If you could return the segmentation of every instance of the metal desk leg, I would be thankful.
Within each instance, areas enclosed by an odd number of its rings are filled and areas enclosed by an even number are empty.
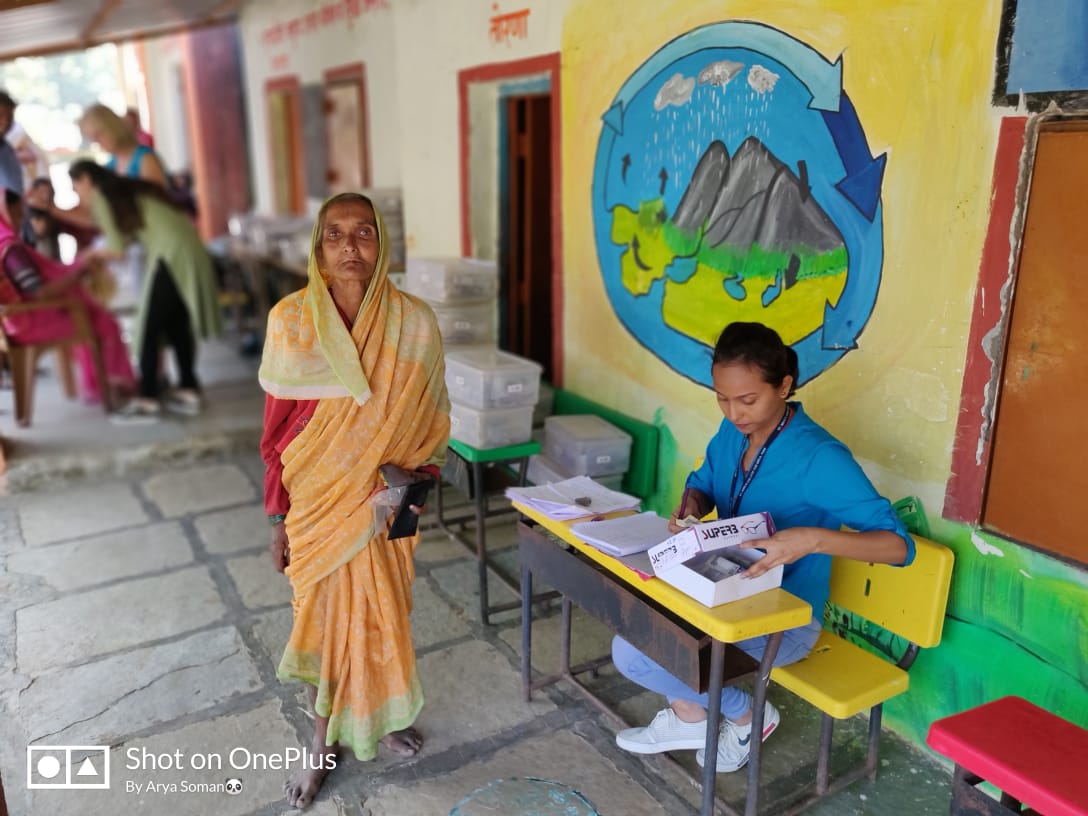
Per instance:
[[[531,637],[532,615],[532,573],[528,566],[523,564],[521,568],[521,608],[522,638],[521,673],[523,702],[529,702],[531,698],[532,687],[531,680]]]
[[[435,483],[435,506],[436,522],[438,527],[445,532],[448,532],[444,523],[444,506],[442,486],[442,479],[441,473]]]
[[[564,594],[561,604],[561,638],[560,661],[560,675],[573,679],[570,666],[571,642],[572,600]]]
[[[721,716],[721,695],[723,683],[725,646],[723,642],[713,640],[711,649],[710,678],[708,693],[707,733],[704,749],[704,763],[702,785],[702,802],[701,815],[706,816],[713,816],[715,803],[717,751]]]
[[[750,745],[745,816],[756,816],[758,808],[759,784],[766,695],[770,675],[783,635],[781,631],[770,635],[760,663],[759,671],[754,683],[752,709],[752,739]]]
[[[476,529],[475,534],[478,571],[481,621],[485,626],[489,624],[489,603],[485,525],[487,505],[487,498],[483,486],[483,468],[481,462],[473,462],[473,471],[474,505]]]

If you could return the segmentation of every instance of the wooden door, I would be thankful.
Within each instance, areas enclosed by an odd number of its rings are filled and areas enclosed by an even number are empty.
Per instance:
[[[270,81],[266,89],[275,211],[284,214],[302,214],[305,209],[305,184],[304,180],[299,90],[297,80]]]
[[[1085,464],[1088,441],[1084,416],[1088,386],[1088,244],[1085,234],[1088,212],[1088,122],[1060,122],[1040,127],[1011,312],[983,515],[983,526],[1013,539],[1079,562],[1088,562],[1088,545],[1078,504],[1088,492],[1088,469]]]
[[[363,189],[370,186],[369,153],[364,67],[360,64],[326,73],[325,110],[325,131],[327,135],[327,163],[326,178],[329,195]]]
[[[552,298],[553,280],[552,235],[551,98],[549,94],[506,97],[505,110],[508,132],[507,168],[508,212],[500,214],[503,225],[500,248],[503,283],[505,338],[504,347],[517,354],[539,362],[544,366],[543,378],[550,379],[552,375]]]

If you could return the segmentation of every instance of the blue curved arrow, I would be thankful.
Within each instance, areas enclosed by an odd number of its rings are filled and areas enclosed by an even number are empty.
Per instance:
[[[847,95],[843,92],[838,111],[821,110],[821,114],[841,158],[846,174],[835,186],[870,222],[874,219],[881,192],[882,180],[887,158],[886,153],[874,158],[871,153],[865,135],[853,106]]]
[[[602,119],[605,125],[612,129],[618,135],[622,135],[623,131],[623,119],[625,102],[621,102],[617,101],[602,115]]]
[[[857,347],[856,339],[861,333],[871,314],[880,285],[883,256],[883,241],[866,240],[860,233],[858,221],[838,224],[847,246],[853,250],[849,263],[848,283],[835,306],[826,303],[821,336],[821,346],[825,349],[838,349],[849,350]],[[874,218],[874,226],[881,226],[875,219],[879,214],[879,204],[878,211]]]

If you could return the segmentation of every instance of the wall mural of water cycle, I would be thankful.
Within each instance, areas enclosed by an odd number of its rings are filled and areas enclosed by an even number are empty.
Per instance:
[[[668,43],[631,74],[604,115],[595,160],[592,192],[595,242],[606,289],[617,316],[635,338],[677,372],[709,386],[709,353],[723,325],[733,320],[758,320],[774,327],[799,354],[802,384],[814,378],[854,348],[876,302],[883,258],[881,188],[886,156],[873,157],[855,111],[842,86],[842,59],[832,63],[809,46],[779,30],[758,23],[724,22],[700,27]]]

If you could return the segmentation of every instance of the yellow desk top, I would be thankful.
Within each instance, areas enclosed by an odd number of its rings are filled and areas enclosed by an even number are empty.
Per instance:
[[[812,610],[808,603],[780,588],[771,590],[711,608],[705,606],[671,585],[656,578],[645,579],[622,563],[579,539],[571,530],[571,525],[588,519],[565,521],[551,519],[535,509],[514,501],[515,509],[567,543],[623,581],[651,598],[673,613],[720,641],[734,642],[805,625],[811,620]],[[624,515],[627,511],[608,516]]]

